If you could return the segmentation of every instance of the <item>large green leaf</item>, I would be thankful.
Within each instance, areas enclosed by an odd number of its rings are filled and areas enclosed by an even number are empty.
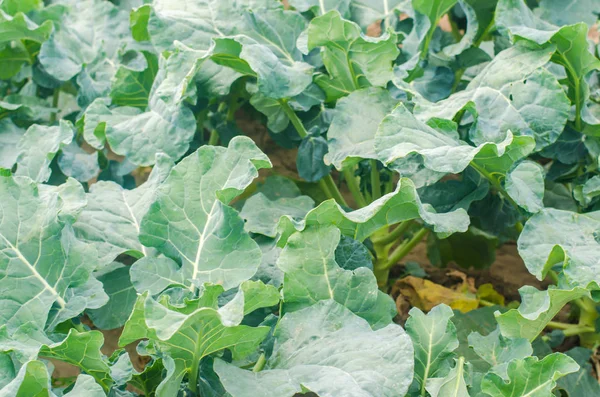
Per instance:
[[[413,351],[410,339],[399,325],[391,324],[374,332],[366,322],[335,301],[321,301],[312,306],[293,313],[286,314],[279,323],[275,332],[275,348],[263,371],[255,373],[237,368],[220,360],[215,361],[215,369],[227,391],[233,397],[249,397],[258,394],[267,397],[290,397],[310,390],[322,397],[337,397],[341,395],[352,397],[392,397],[404,395],[412,381],[413,367],[412,355]]]
[[[406,323],[406,330],[413,342],[415,358],[415,377],[411,389],[418,394],[417,390],[421,390],[421,396],[429,381],[434,378],[446,375],[442,372],[447,368],[448,360],[453,357],[453,352],[459,345],[454,324],[450,320],[453,315],[452,308],[442,304],[434,307],[426,316],[420,309],[415,307],[409,312],[410,316]]]
[[[142,245],[138,239],[142,219],[155,199],[157,190],[160,185],[167,177],[173,165],[172,160],[166,156],[159,154],[152,172],[145,183],[133,190],[128,190],[111,181],[101,181],[94,184],[87,195],[87,204],[74,225],[75,234],[81,239],[89,242],[97,248],[101,265],[109,265],[119,254],[126,253],[137,257],[152,254],[153,250]]]
[[[600,212],[593,212],[582,214],[549,208],[541,211],[529,219],[518,240],[519,253],[523,259],[528,270],[539,279],[543,279],[552,266],[561,264],[565,275],[571,284],[585,287],[591,286],[597,289],[600,284],[598,265],[596,254],[600,246],[598,239],[598,231],[600,227]]]
[[[76,239],[70,226],[62,221],[61,212],[68,211],[69,205],[58,191],[46,190],[43,195],[30,179],[18,177],[0,177],[0,268],[4,276],[0,281],[0,299],[3,309],[0,315],[1,321],[5,326],[9,336],[20,329],[25,334],[48,328],[77,315],[87,308],[97,308],[106,303],[107,297],[102,290],[101,284],[89,275],[97,263],[97,252],[93,247]]]
[[[421,100],[416,103],[415,114],[419,120],[426,121],[434,117],[452,120],[459,112],[466,110],[461,123],[473,123],[469,128],[469,139],[477,145],[488,142],[501,143],[508,129],[516,135],[534,136],[538,150],[555,142],[565,126],[570,108],[569,101],[562,87],[553,75],[542,67],[549,61],[554,51],[554,46],[540,46],[524,43],[510,48],[498,54],[464,90],[443,101],[432,103]]]
[[[579,367],[575,361],[566,355],[559,353],[553,353],[540,360],[536,357],[529,357],[522,360],[513,360],[508,364],[507,373],[508,381],[496,374],[490,373],[485,376],[482,382],[482,391],[487,394],[494,397],[520,397],[551,396],[553,390],[556,385],[556,380],[570,373],[576,372]]]
[[[143,53],[147,63],[147,67],[142,71],[135,70],[123,64],[116,72],[112,82],[110,96],[114,105],[136,107],[144,109],[148,106],[148,101],[156,74],[158,67],[158,58],[153,54],[147,52]]]
[[[303,221],[297,222],[289,217],[282,217],[279,225],[280,237],[279,244],[283,245],[291,234],[313,225],[335,225],[345,235],[359,241],[363,241],[376,231],[387,225],[392,225],[405,220],[420,218],[436,232],[442,236],[447,236],[455,232],[463,232],[467,230],[469,221],[466,211],[462,207],[446,213],[437,213],[428,205],[422,203],[417,193],[414,183],[408,178],[400,178],[395,191],[387,194],[365,207],[354,211],[346,211],[332,199],[323,202],[308,213]]]
[[[538,18],[527,6],[523,0],[499,0],[496,14],[496,25],[503,30],[507,31],[516,39],[523,39],[530,40],[539,44],[550,43],[554,45],[556,50],[552,60],[565,68],[569,84],[568,96],[576,108],[576,117],[575,122],[579,130],[581,121],[581,112],[589,94],[589,89],[586,79],[587,75],[594,69],[600,69],[600,61],[589,50],[587,40],[588,26],[583,22],[565,26],[561,28]]]
[[[217,308],[217,297],[224,290],[219,286],[207,286],[204,293],[199,299],[187,301],[184,306],[174,306],[165,301],[160,303],[145,295],[141,295],[120,339],[120,344],[124,345],[140,338],[149,338],[155,347],[174,361],[175,366],[173,374],[165,378],[157,390],[157,397],[169,397],[175,394],[184,376],[188,375],[192,389],[196,388],[200,360],[204,357],[228,348],[232,351],[234,359],[241,359],[254,351],[270,331],[268,327],[250,327],[240,324],[244,314],[244,293],[240,291],[236,297],[225,306]],[[134,323],[138,328],[130,326]],[[271,301],[264,304],[270,305]]]
[[[532,161],[524,161],[510,171],[506,178],[505,184],[505,188],[509,196],[520,206],[531,213],[535,213],[539,211],[543,208],[544,184],[544,172],[542,166]]]
[[[335,226],[315,226],[294,234],[290,237],[277,262],[277,266],[284,272],[284,286],[282,291],[284,298],[284,311],[294,311],[304,308],[322,300],[334,300],[366,320],[375,328],[381,328],[390,324],[397,311],[393,300],[386,294],[378,290],[377,281],[374,275],[366,263],[354,270],[346,270],[341,268],[335,260],[335,251],[340,241],[340,232]]]
[[[95,327],[105,330],[115,329],[123,326],[131,313],[135,302],[137,298],[137,294],[130,279],[130,272],[129,267],[115,263],[107,268],[100,274],[95,274],[96,278],[102,283],[105,291],[109,298],[108,302],[103,306],[97,309],[91,309],[86,311],[93,323]]]
[[[462,358],[456,361],[455,365],[448,373],[445,377],[433,378],[429,378],[426,385],[427,392],[433,397],[470,397],[465,379],[465,366],[464,359]]]
[[[600,4],[593,0],[541,0],[538,8],[535,9],[535,14],[542,19],[559,26],[574,24],[582,21],[591,26],[598,20],[598,14],[600,14]]]
[[[401,12],[412,13],[411,0],[350,0],[351,19],[359,24],[364,30],[370,25],[379,20],[392,22],[397,12]]]
[[[600,384],[594,374],[590,360],[592,354],[591,350],[581,347],[575,347],[564,353],[576,361],[580,368],[578,372],[570,374],[558,380],[558,386],[567,393],[568,397],[600,395]]]
[[[525,338],[533,341],[554,317],[564,306],[565,304],[588,294],[587,290],[580,288],[574,288],[570,290],[555,288],[552,287],[545,291],[541,291],[531,286],[525,286],[518,289],[521,296],[521,303],[518,309],[513,309],[501,314],[497,312],[495,315],[503,336],[514,338]]]
[[[476,332],[471,333],[468,337],[469,346],[483,359],[491,366],[493,372],[506,379],[508,363],[515,359],[523,359],[532,355],[533,351],[531,344],[526,338],[506,338],[500,333],[500,329],[498,328],[484,337]]]
[[[14,397],[49,396],[51,391],[50,378],[45,363],[36,360],[25,363],[20,369],[16,377],[8,384],[4,388],[0,389],[0,397]]]
[[[375,149],[380,160],[385,164],[395,169],[395,162],[415,153],[421,156],[425,167],[434,171],[448,173],[459,173],[471,164],[481,169],[486,169],[488,173],[499,172],[502,167],[506,173],[514,162],[528,154],[533,150],[533,138],[514,136],[508,131],[502,141],[495,143],[491,142],[483,143],[476,147],[458,139],[458,133],[454,131],[447,131],[441,132],[418,120],[402,105],[398,105],[390,115],[386,116],[380,125],[375,140]]]
[[[47,40],[53,30],[51,21],[46,21],[40,25],[38,25],[33,22],[22,13],[19,13],[12,17],[0,10],[0,44],[4,45],[14,40],[29,40],[41,43]]]
[[[86,111],[84,133],[88,130],[86,138],[91,145],[101,149],[105,140],[109,143],[111,148],[115,153],[126,156],[128,160],[137,165],[150,165],[154,164],[156,153],[164,153],[177,160],[186,153],[196,130],[196,121],[192,112],[186,106],[170,104],[164,101],[156,95],[151,95],[149,105],[146,111],[131,107],[119,107],[112,109],[108,108],[105,101],[101,99],[96,100]],[[160,79],[156,79],[155,84],[159,84]]]
[[[316,82],[326,93],[328,100],[334,100],[362,87],[372,86],[385,86],[392,78],[392,63],[399,54],[396,33],[388,32],[378,38],[373,38],[363,35],[359,26],[353,22],[343,19],[339,12],[334,10],[312,20],[307,31],[307,47],[309,51],[318,47],[322,48],[321,55],[329,76],[320,75],[316,77]]]
[[[129,15],[109,2],[98,0],[83,0],[75,2],[70,2],[66,5],[57,5],[47,10],[55,20],[55,30],[49,40],[42,45],[39,56],[39,61],[50,75],[61,81],[66,81],[77,75],[86,65],[91,63],[99,56],[115,59],[121,47],[128,44],[129,32]]]
[[[16,175],[21,176],[26,176],[37,182],[44,182],[48,180],[51,174],[50,165],[53,158],[62,147],[67,145],[72,141],[74,132],[70,123],[61,121],[60,126],[53,126],[49,127],[35,124],[27,130],[20,140],[17,146],[18,155],[17,160],[17,168]]]
[[[156,200],[142,220],[140,238],[142,244],[156,249],[179,263],[181,273],[186,284],[192,290],[207,282],[221,284],[227,289],[235,287],[241,282],[252,277],[260,263],[260,249],[244,230],[244,223],[235,210],[228,206],[229,202],[243,191],[258,174],[258,169],[270,167],[270,161],[248,137],[236,137],[230,143],[228,148],[205,146],[183,160],[173,168],[170,174],[158,189]]]
[[[335,108],[331,125],[327,134],[329,151],[325,157],[325,161],[332,164],[339,170],[353,165],[361,159],[372,159],[376,157],[374,142],[378,126],[386,115],[393,109],[397,102],[393,99],[387,91],[381,88],[369,88],[356,91],[338,101]]]
[[[94,378],[105,391],[108,391],[113,382],[110,376],[110,369],[107,363],[104,359],[100,349],[104,343],[104,338],[101,332],[97,331],[79,332],[72,328],[64,341],[50,345],[45,345],[40,348],[39,355],[41,357],[56,359],[76,366],[81,370]]]
[[[289,216],[296,220],[301,220],[314,206],[314,202],[309,196],[283,197],[272,200],[262,193],[258,193],[247,199],[239,215],[245,220],[245,228],[248,232],[261,234],[273,238],[277,236],[277,226],[279,221],[282,216]]]
[[[16,162],[18,155],[17,145],[26,131],[16,125],[8,118],[1,120],[0,121],[0,168],[11,169]]]

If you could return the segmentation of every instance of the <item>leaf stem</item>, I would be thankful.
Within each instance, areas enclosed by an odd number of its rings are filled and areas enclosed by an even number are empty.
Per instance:
[[[261,372],[264,367],[266,363],[266,357],[264,353],[262,353],[255,364],[252,370],[252,372]]]
[[[321,186],[320,182],[323,181],[329,192],[329,197],[333,198],[338,204],[348,207],[348,205],[346,201],[339,190],[332,177],[330,173],[319,181],[319,185]]]
[[[381,184],[380,177],[377,165],[377,160],[370,160],[371,170],[371,184],[372,202],[380,198],[382,194],[381,193]]]
[[[366,207],[368,205],[360,190],[359,186],[354,175],[354,171],[350,169],[346,169],[342,171],[347,184],[349,189],[355,201],[359,208]]]
[[[384,269],[389,269],[395,265],[399,261],[409,253],[430,231],[423,226],[411,239],[405,242],[398,247],[390,254],[387,262],[383,266]]]
[[[380,245],[384,245],[392,243],[404,235],[404,234],[410,227],[414,222],[413,220],[409,220],[401,223],[394,229],[390,232],[378,238],[373,238],[371,239],[374,244]]]
[[[53,92],[52,103],[52,108],[57,109],[59,101],[60,95],[60,88],[55,88]],[[53,111],[50,116],[50,124],[56,123],[57,119],[57,111]]]
[[[219,135],[216,129],[212,129],[214,130],[211,130],[210,137],[208,143],[208,145],[214,146],[218,145],[219,141]]]
[[[294,111],[289,105],[288,100],[284,99],[280,99],[279,102],[284,112],[288,117],[301,138],[305,138],[309,135],[301,121],[297,115]],[[332,178],[330,173],[322,179],[328,188],[327,191],[323,190],[323,192],[327,197],[335,199],[339,204],[347,207],[347,204],[344,199]],[[319,181],[319,185],[322,189],[325,186]]]

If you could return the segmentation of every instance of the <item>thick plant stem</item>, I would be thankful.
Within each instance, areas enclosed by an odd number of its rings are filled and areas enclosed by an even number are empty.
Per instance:
[[[254,366],[252,370],[254,372],[261,372],[264,367],[266,363],[266,357],[264,353],[262,353],[257,361]]]
[[[55,88],[53,93],[52,106],[55,110],[58,106],[58,104],[60,96],[60,88]],[[50,118],[50,124],[52,124],[57,121],[57,112],[55,111],[51,113]]]
[[[384,267],[389,269],[408,254],[428,233],[430,231],[423,226],[411,239],[406,242],[402,244],[393,251],[389,257]]]
[[[360,189],[352,170],[347,169],[342,172],[347,183],[349,189],[358,207],[360,208],[364,207],[368,205],[365,199],[360,191]]]
[[[346,207],[348,207],[348,205],[338,188],[333,179],[331,175],[332,174],[330,174],[325,177],[322,180],[325,184],[327,188],[330,193],[330,197],[334,199],[337,203]]]
[[[287,100],[278,100],[284,112],[288,117],[301,138],[305,138],[309,135],[301,121],[294,111],[289,105]],[[339,204],[347,207],[347,204],[343,198],[330,174],[322,178],[327,185],[329,191],[323,191],[323,193],[327,195],[327,197],[335,199]],[[325,186],[320,183],[319,184],[320,188],[321,187]]]
[[[216,129],[213,129],[210,134],[210,139],[209,137],[208,145],[215,146],[219,143],[219,135]]]
[[[377,237],[371,238],[372,242],[377,245],[384,245],[392,243],[400,238],[410,227],[414,223],[410,219],[409,221],[405,221],[399,224],[396,228],[384,235],[378,238]]]
[[[374,201],[380,198],[382,194],[381,193],[381,186],[380,177],[377,165],[377,160],[370,160],[371,169],[371,173],[372,201]]]

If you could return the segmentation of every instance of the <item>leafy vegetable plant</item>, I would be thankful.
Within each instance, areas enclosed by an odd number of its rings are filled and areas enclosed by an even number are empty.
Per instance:
[[[600,288],[600,48],[594,38],[600,3],[592,0],[230,0],[0,0],[0,396],[157,396],[484,397],[598,396],[600,389],[591,361],[600,342],[598,300]],[[515,241],[526,269],[543,284],[521,286],[519,303],[508,303],[488,284],[474,293],[459,293],[469,304],[418,304],[405,313],[396,292],[397,278],[440,289],[407,257],[425,245],[432,265],[482,269],[491,266],[498,246]]]

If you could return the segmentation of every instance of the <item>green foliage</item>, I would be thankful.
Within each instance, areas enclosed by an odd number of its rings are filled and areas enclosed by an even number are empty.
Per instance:
[[[0,8],[0,397],[17,396],[196,396],[447,397],[587,396],[600,393],[589,362],[592,348],[600,343],[598,329],[600,201],[600,62],[597,45],[587,38],[600,10],[593,0],[292,0],[191,0],[2,0]],[[541,281],[548,277],[553,284],[542,290],[523,284],[520,302],[459,313],[442,304],[425,313],[413,307],[402,328],[390,291],[397,264],[404,262],[406,275],[428,275],[406,256],[426,238],[430,261],[439,268],[453,262],[467,269],[492,267],[498,245],[514,240],[527,270]],[[118,350],[111,355],[100,331],[122,328]],[[56,378],[55,361],[77,366],[78,376]],[[562,339],[578,336],[581,346],[564,353],[553,353]],[[147,364],[136,369],[124,347],[133,343]],[[556,314],[568,311],[573,324],[555,321]]]

